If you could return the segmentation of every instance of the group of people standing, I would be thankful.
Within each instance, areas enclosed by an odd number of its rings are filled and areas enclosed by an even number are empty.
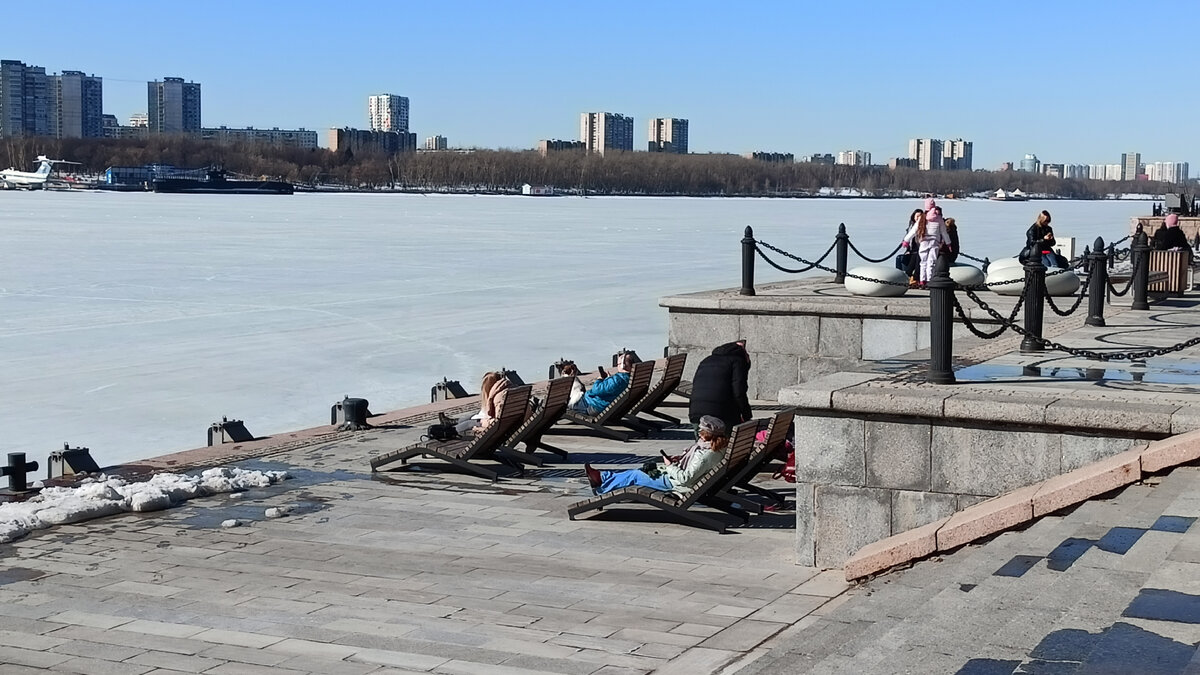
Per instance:
[[[954,218],[944,218],[941,207],[937,205],[934,197],[927,197],[924,203],[924,208],[916,209],[910,214],[909,227],[902,243],[906,251],[897,261],[897,267],[906,272],[909,277],[910,287],[925,288],[928,281],[932,279],[939,256],[949,256],[952,264],[957,258],[960,250],[958,232]]]

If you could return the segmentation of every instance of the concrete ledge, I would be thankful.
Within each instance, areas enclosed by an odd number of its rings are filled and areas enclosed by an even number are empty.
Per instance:
[[[1046,407],[1046,423],[1058,426],[1098,430],[1103,429],[1117,429],[1128,432],[1171,433],[1171,415],[1179,410],[1180,405],[1169,405],[1134,403],[1126,401],[1088,401],[1074,400],[1064,397]]]
[[[1200,459],[1200,431],[1195,431],[1150,443],[1141,453],[1141,472],[1146,473],[1154,473],[1170,467],[1194,461]]]
[[[837,391],[862,384],[881,377],[879,373],[838,372],[809,381],[780,389],[778,396],[779,403],[803,408],[825,410],[832,408],[832,394]]]
[[[1033,519],[1032,501],[1039,488],[1037,484],[983,501],[959,512],[950,517],[937,533],[937,551],[948,551],[983,537],[1002,531]]]
[[[1141,476],[1141,454],[1143,449],[1139,447],[1088,465],[1042,482],[1032,501],[1034,519],[1139,480]]]
[[[1016,424],[1041,425],[1046,422],[1046,409],[1058,400],[1058,396],[1026,396],[970,392],[950,396],[944,402],[944,415],[948,418],[1011,423]]]
[[[831,398],[831,404],[834,409],[857,412],[937,418],[942,417],[944,401],[952,394],[944,388],[938,390],[914,388],[861,386],[834,392]]]
[[[863,547],[846,561],[844,568],[847,581],[859,578],[882,571],[901,563],[930,555],[936,551],[936,533],[949,519],[945,518],[928,524],[887,538]]]

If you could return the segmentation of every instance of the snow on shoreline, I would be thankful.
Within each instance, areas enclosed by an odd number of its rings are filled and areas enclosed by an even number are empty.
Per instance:
[[[204,470],[199,476],[159,472],[146,481],[129,482],[121,478],[102,475],[96,478],[87,478],[77,487],[48,487],[27,501],[0,504],[0,544],[24,537],[32,531],[58,525],[78,522],[128,511],[139,512],[162,510],[194,498],[269,486],[292,477],[287,472],[248,470],[230,467],[220,467]]]

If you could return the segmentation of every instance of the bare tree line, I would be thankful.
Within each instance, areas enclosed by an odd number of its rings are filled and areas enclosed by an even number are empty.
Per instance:
[[[239,174],[277,177],[300,184],[335,184],[359,189],[460,190],[491,192],[518,192],[524,183],[553,186],[560,191],[590,194],[736,196],[806,196],[824,189],[858,189],[868,196],[892,196],[906,191],[963,194],[1004,189],[1079,199],[1103,198],[1107,194],[1127,192],[1162,194],[1173,187],[1165,184],[1129,181],[1066,180],[1044,175],[1012,171],[931,171],[801,163],[773,164],[725,154],[611,153],[605,156],[571,152],[552,153],[545,157],[527,150],[489,150],[387,154],[372,152],[338,152],[275,147],[259,144],[222,144],[181,136],[156,136],[138,140],[9,138],[0,143],[0,166],[29,167],[39,153],[81,163],[83,172],[98,173],[111,166],[138,166],[157,163],[192,169],[217,164]]]

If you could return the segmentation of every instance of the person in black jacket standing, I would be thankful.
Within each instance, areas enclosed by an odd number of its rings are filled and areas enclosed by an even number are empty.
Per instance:
[[[703,415],[711,415],[723,420],[729,429],[753,417],[748,397],[748,373],[751,362],[743,340],[721,345],[712,350],[712,354],[701,361],[693,378],[693,385],[689,408],[689,419],[695,426]]]

